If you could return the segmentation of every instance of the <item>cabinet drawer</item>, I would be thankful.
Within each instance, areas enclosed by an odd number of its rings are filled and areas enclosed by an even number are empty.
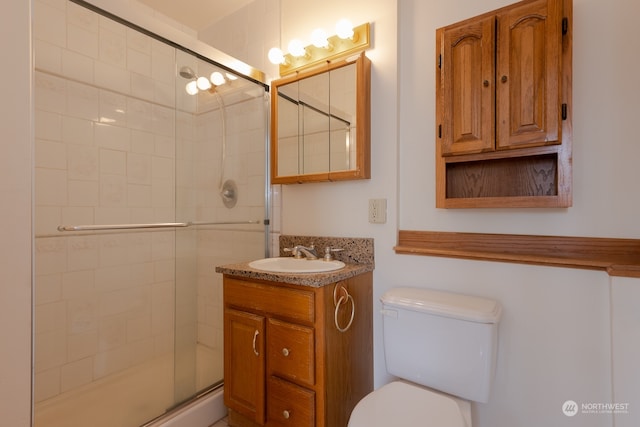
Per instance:
[[[268,373],[311,386],[315,385],[315,362],[314,329],[307,327],[293,324],[270,318],[267,325],[267,357]]]
[[[249,282],[225,277],[224,284],[224,298],[225,304],[241,308],[273,315],[283,318],[309,323],[313,323],[315,318],[314,303],[314,294],[312,290],[295,289],[273,285]]]
[[[312,391],[295,385],[275,377],[270,377],[267,386],[267,422],[268,426],[309,427],[315,426],[315,406],[314,399],[316,394]]]

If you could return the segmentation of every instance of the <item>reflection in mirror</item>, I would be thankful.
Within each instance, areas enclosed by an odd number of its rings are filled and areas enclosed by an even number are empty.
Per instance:
[[[370,61],[362,54],[357,60],[327,65],[321,69],[278,81],[273,83],[272,114],[272,183],[288,183],[369,178],[369,86]]]

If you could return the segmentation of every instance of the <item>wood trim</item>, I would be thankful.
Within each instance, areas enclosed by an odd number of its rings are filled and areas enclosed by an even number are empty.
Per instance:
[[[470,233],[399,230],[398,243],[394,249],[397,254],[406,254],[460,258],[490,261],[509,262],[573,268],[603,270],[611,276],[624,277],[640,277],[640,239],[600,238],[584,237]]]

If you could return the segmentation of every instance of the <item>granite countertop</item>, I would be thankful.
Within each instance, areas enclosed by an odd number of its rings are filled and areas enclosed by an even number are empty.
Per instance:
[[[249,262],[242,262],[244,263],[230,264],[216,267],[216,272],[238,277],[270,281],[314,287],[320,287],[353,277],[366,272],[373,271],[374,267],[373,264],[345,264],[345,267],[339,270],[319,273],[281,273],[271,272],[255,269],[249,266]]]
[[[320,287],[353,277],[374,270],[374,243],[372,238],[352,238],[316,236],[281,235],[279,239],[279,257],[291,256],[285,249],[300,245],[309,246],[313,245],[321,251],[327,247],[341,249],[334,253],[334,258],[345,263],[345,267],[339,270],[317,273],[279,273],[260,270],[252,268],[248,265],[250,261],[234,264],[223,265],[216,267],[216,272],[239,277],[314,287]]]

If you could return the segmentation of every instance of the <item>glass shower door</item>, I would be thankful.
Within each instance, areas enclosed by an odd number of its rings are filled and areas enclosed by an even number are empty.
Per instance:
[[[217,66],[73,2],[34,1],[36,17],[58,16],[62,19],[36,19],[34,23],[35,68],[35,333],[34,427],[135,427],[147,422],[206,389],[222,382],[221,278],[214,273],[215,265],[265,256],[266,109],[263,86],[243,78],[226,82],[216,90],[188,96],[180,69],[185,64],[209,77]],[[219,185],[233,180],[236,203],[229,205],[230,193]]]

